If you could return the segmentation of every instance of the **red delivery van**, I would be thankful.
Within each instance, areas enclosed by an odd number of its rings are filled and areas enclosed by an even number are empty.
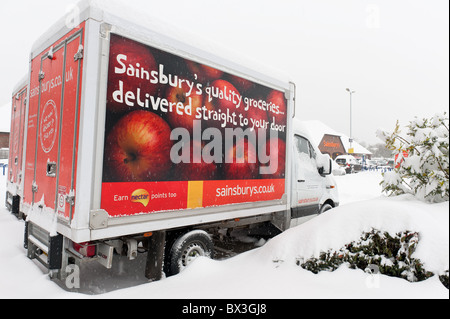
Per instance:
[[[275,234],[339,204],[336,186],[331,175],[331,161],[314,147],[295,116],[295,85],[287,80],[236,62],[234,58],[184,42],[183,38],[139,24],[116,11],[83,1],[79,6],[76,26],[63,18],[34,44],[31,54],[23,149],[21,211],[26,216],[25,243],[29,258],[38,260],[47,267],[52,277],[65,278],[68,265],[93,259],[110,269],[116,252],[135,260],[138,249],[147,251],[146,277],[158,280],[163,270],[168,275],[179,273],[196,255],[212,256],[214,251],[213,236],[237,227]]]

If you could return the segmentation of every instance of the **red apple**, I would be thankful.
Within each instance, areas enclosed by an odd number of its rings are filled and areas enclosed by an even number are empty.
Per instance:
[[[193,78],[194,76],[194,79],[196,74],[196,79],[200,82],[206,82],[215,80],[220,78],[223,74],[223,72],[217,69],[198,63],[192,61],[186,60],[186,63],[189,70],[192,74]]]
[[[200,108],[201,109],[203,105],[203,96],[196,93],[195,87],[193,89],[189,96],[188,96],[190,88],[184,81],[181,88],[177,87],[170,87],[166,94],[166,99],[171,103],[181,103],[184,107],[179,109],[175,106],[171,112],[167,114],[167,120],[173,129],[174,128],[182,127],[187,129],[192,137],[193,126],[194,120],[196,120],[197,109]]]
[[[219,94],[219,97],[213,97],[212,102],[216,107],[216,109],[219,108],[223,111],[227,111],[225,110],[228,109],[235,111],[243,112],[244,108],[244,104],[242,99],[238,105],[240,95],[239,91],[229,82],[224,80],[219,79],[219,80],[214,81],[211,85],[213,92]]]
[[[286,99],[284,93],[280,91],[274,90],[267,96],[267,102],[269,106],[269,110],[268,112],[269,116],[269,120],[273,123],[274,118],[277,125],[286,125],[287,114]]]
[[[223,166],[225,179],[227,180],[254,179],[258,177],[259,173],[259,167],[257,163],[257,154],[256,147],[246,138],[242,138],[244,139],[239,140],[230,148],[226,150],[225,157],[225,162]],[[243,149],[238,146],[243,144]]]
[[[270,164],[274,165],[275,161],[277,164],[274,173],[270,175],[265,175],[269,178],[274,178],[278,179],[285,178],[285,172],[286,150],[286,144],[284,140],[277,137],[272,137],[267,141],[266,146],[266,150],[267,154],[270,158],[270,162],[262,166],[269,166]],[[263,177],[264,179],[264,174]]]
[[[254,83],[249,80],[245,79],[235,75],[229,75],[230,81],[233,84],[239,89],[242,93],[252,88],[253,84]]]
[[[129,91],[136,95],[138,87],[141,91],[141,95],[145,97],[145,94],[156,95],[160,85],[150,83],[147,77],[153,70],[157,70],[158,66],[150,50],[147,46],[131,40],[117,36],[112,36],[110,48],[110,57],[108,73],[107,109],[112,112],[117,113],[122,113],[130,110],[132,108],[124,103],[117,102],[113,97],[113,93],[119,90],[119,81],[123,81],[123,94]]]
[[[177,180],[201,181],[208,180],[213,180],[217,178],[217,167],[215,163],[207,163],[203,161],[202,156],[202,151],[205,144],[206,143],[192,139],[190,147],[190,163],[184,163],[182,162],[176,165],[174,169],[174,175]]]
[[[159,181],[166,179],[170,170],[172,165],[170,157],[170,152],[172,145],[170,138],[171,130],[168,124],[159,116],[153,113],[143,110],[139,110],[129,113],[121,118],[108,135],[105,145],[105,166],[107,169],[107,179],[116,182]]]
[[[210,80],[217,79],[219,79],[223,74],[223,72],[219,70],[212,67],[207,66],[205,65],[200,66],[202,67],[204,77],[205,77]]]
[[[220,79],[213,82],[209,87],[211,91],[211,101],[209,96],[205,93],[204,105],[209,109],[213,109],[217,112],[228,114],[233,118],[230,119],[227,115],[226,127],[231,128],[238,127],[240,123],[239,115],[241,114],[245,117],[245,110],[244,112],[245,105],[239,92],[230,82]],[[214,126],[218,127],[222,127],[223,121],[215,121]],[[232,117],[234,112],[234,118]]]

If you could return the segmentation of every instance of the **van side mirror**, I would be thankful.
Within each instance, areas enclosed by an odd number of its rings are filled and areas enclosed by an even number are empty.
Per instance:
[[[330,157],[329,162],[328,169],[325,173],[324,175],[331,175],[332,173],[332,161]]]
[[[332,172],[332,161],[329,155],[327,154],[320,154],[317,159],[317,165],[319,174],[323,176],[328,175],[330,175]]]

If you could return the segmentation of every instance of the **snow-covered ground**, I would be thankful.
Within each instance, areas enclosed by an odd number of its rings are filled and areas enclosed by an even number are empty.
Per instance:
[[[288,231],[269,241],[264,246],[223,261],[200,258],[179,275],[148,284],[143,277],[143,263],[141,259],[132,264],[127,261],[118,261],[109,273],[96,263],[85,266],[81,274],[81,289],[77,292],[70,292],[50,280],[36,262],[27,259],[23,246],[23,222],[19,221],[4,208],[0,209],[0,298],[176,298],[181,299],[194,298],[267,298],[272,299],[287,298],[449,298],[449,291],[440,282],[437,276],[418,283],[411,283],[406,280],[379,275],[370,275],[360,270],[352,270],[344,266],[333,272],[322,272],[316,275],[296,265],[296,259],[312,257],[331,248],[339,249],[347,243],[359,238],[362,232],[373,228],[394,233],[404,230],[420,231],[421,240],[414,256],[422,260],[427,270],[438,273],[449,269],[449,203],[426,204],[407,196],[387,198],[380,194],[380,172],[365,172],[357,174],[336,177],[341,195],[341,206]],[[5,177],[0,174],[0,203],[4,203]],[[89,275],[82,274],[84,270],[89,270]],[[135,266],[136,271],[130,271],[131,266]]]

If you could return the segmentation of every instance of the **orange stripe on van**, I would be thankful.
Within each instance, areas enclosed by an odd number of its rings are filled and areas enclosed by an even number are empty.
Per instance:
[[[187,208],[190,209],[196,208],[203,207],[203,181],[189,181],[188,187],[188,191]]]

